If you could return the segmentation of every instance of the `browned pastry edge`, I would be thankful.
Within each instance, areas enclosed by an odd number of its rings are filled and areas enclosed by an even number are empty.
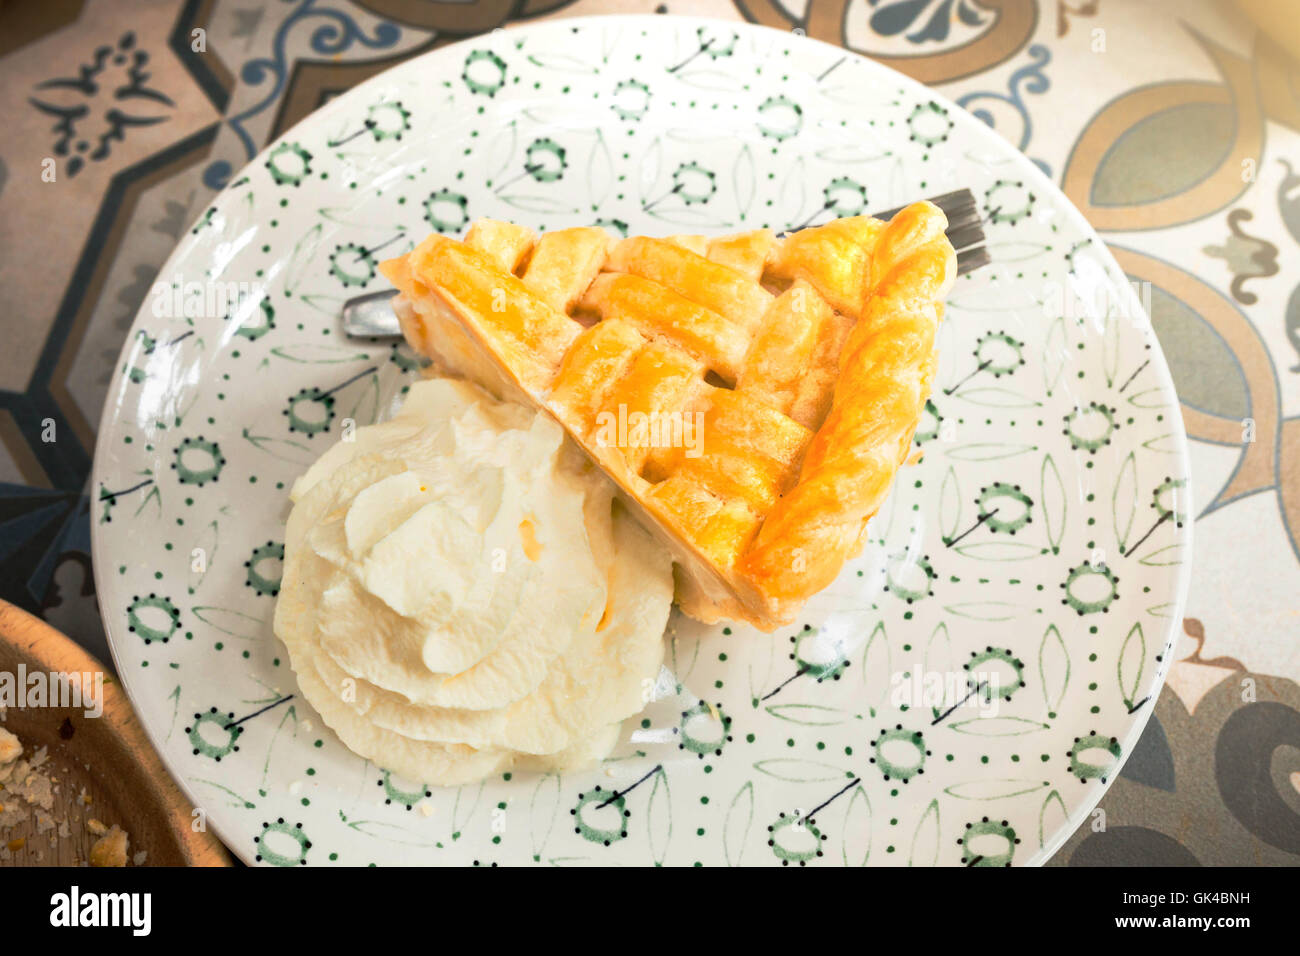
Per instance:
[[[955,254],[945,235],[946,217],[929,203],[916,203],[897,214],[880,236],[872,255],[868,300],[843,349],[831,412],[816,433],[806,451],[798,483],[770,511],[754,543],[739,561],[740,573],[765,597],[766,613],[776,620],[789,620],[805,600],[831,583],[847,560],[861,551],[867,523],[885,500],[899,467],[905,460],[930,391],[937,362],[935,339],[943,311],[943,300],[956,274]]]

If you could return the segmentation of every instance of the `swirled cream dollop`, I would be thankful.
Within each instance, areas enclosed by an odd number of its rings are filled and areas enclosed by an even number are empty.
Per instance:
[[[390,770],[428,783],[456,785],[508,768],[569,769],[597,762],[617,743],[621,721],[643,709],[644,687],[658,677],[672,592],[671,558],[614,500],[611,487],[545,414],[495,400],[473,384],[434,378],[412,386],[400,414],[386,423],[364,427],[326,452],[294,485],[286,534],[283,578],[275,615],[275,632],[285,644],[302,693],[350,749]]]

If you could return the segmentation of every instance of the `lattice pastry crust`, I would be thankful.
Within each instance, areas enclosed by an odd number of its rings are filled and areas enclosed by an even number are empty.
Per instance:
[[[542,234],[507,222],[479,220],[462,241],[432,234],[407,255],[383,262],[381,270],[402,293],[395,301],[407,341],[448,373],[469,377],[505,398],[534,403],[554,416],[623,491],[635,513],[672,549],[677,565],[677,600],[685,613],[707,622],[731,617],[769,631],[792,620],[806,599],[828,585],[862,545],[867,523],[879,508],[909,450],[936,369],[936,332],[957,266],[942,211],[920,201],[885,223],[868,217],[844,218],[779,239],[767,230],[722,237],[612,238],[602,229],[587,226]]]

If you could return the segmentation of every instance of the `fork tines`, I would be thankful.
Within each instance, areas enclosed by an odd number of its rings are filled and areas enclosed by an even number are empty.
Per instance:
[[[946,235],[957,253],[958,275],[963,275],[990,263],[991,259],[985,246],[985,237],[982,220],[976,199],[971,189],[961,189],[933,197],[928,200],[941,209],[948,220]],[[889,220],[904,207],[899,207],[873,214],[877,219]]]
[[[983,224],[976,199],[971,189],[960,189],[937,196],[929,197],[928,201],[939,207],[944,213],[948,221],[946,235],[957,253],[958,275],[963,275],[989,264],[991,260],[985,245],[986,238],[983,229]],[[888,221],[905,207],[901,206],[871,214],[876,218]],[[811,227],[811,224],[788,230],[786,234]]]

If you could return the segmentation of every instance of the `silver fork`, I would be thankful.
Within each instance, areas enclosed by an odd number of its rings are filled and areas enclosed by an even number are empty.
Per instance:
[[[968,189],[961,189],[928,199],[943,211],[948,221],[947,235],[957,253],[958,275],[964,275],[989,264],[991,260],[986,247],[982,221],[974,194]],[[401,336],[400,324],[390,304],[396,290],[386,289],[352,298],[345,303],[342,310],[343,329],[348,336],[358,338],[372,338]],[[871,214],[882,220],[890,220],[904,206]],[[811,223],[788,231],[782,235],[819,225]]]

